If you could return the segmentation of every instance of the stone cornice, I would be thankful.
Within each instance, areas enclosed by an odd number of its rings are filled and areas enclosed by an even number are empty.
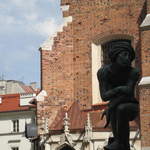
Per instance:
[[[147,77],[142,77],[139,83],[140,87],[142,85],[150,85],[150,76],[145,76]]]
[[[140,26],[141,30],[150,30],[150,14],[147,14],[145,18]]]

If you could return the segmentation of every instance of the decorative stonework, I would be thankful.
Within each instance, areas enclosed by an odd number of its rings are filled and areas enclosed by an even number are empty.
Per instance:
[[[60,137],[60,146],[65,144],[69,145],[73,147],[74,141],[73,143],[73,139],[70,133],[69,126],[70,125],[69,120],[68,114],[66,111],[64,119],[64,135],[63,133]]]
[[[51,50],[53,44],[53,40],[56,35],[56,33],[48,37],[48,39],[40,46],[40,50]]]
[[[64,132],[66,135],[69,134],[70,130],[69,132],[69,122],[68,113],[66,111],[64,121]]]
[[[91,141],[92,137],[92,128],[90,119],[90,115],[88,112],[87,117],[87,121],[85,127],[85,135],[83,139],[84,143],[89,143]]]
[[[139,85],[150,85],[150,76],[146,77],[142,77],[142,79],[140,81]]]
[[[150,14],[147,14],[144,20],[140,26],[142,30],[150,30]]]
[[[68,114],[66,111],[64,121],[64,131],[66,142],[67,142],[71,145],[73,145],[73,141],[72,137],[70,133],[69,126],[69,121]]]
[[[44,101],[47,96],[47,92],[44,90],[42,90],[36,97],[37,102]]]
[[[56,150],[60,150],[64,148],[64,147],[68,147],[72,149],[73,150],[75,150],[73,147],[66,142],[65,143],[56,148]],[[76,148],[76,150],[77,150],[77,149]]]
[[[45,134],[48,134],[49,132],[49,127],[48,129],[49,122],[47,117],[45,120]]]
[[[73,19],[72,16],[68,16],[63,18],[64,20],[62,24],[54,34],[49,36],[47,40],[40,46],[40,50],[52,50],[52,47],[54,43],[54,38],[58,36],[56,35],[60,32],[63,32],[64,27],[65,27],[69,24],[67,23],[71,23]],[[62,13],[70,11],[69,10],[69,5],[63,5],[62,7],[61,5]]]

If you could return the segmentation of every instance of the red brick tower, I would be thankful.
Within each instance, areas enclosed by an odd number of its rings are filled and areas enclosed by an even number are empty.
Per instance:
[[[92,63],[96,61],[102,61],[104,55],[102,52],[100,58],[93,57],[92,52],[96,49],[102,50],[104,44],[114,39],[126,39],[131,40],[132,44],[135,49],[137,57],[135,63],[141,70],[142,79],[140,83],[139,97],[140,103],[141,128],[142,138],[142,144],[143,150],[147,150],[150,146],[150,128],[150,106],[149,95],[150,91],[149,87],[150,81],[150,69],[149,67],[150,61],[150,0],[78,0],[61,0],[61,5],[63,9],[63,14],[64,18],[67,22],[60,32],[58,32],[54,37],[47,39],[49,40],[40,47],[41,57],[41,81],[42,89],[48,92],[48,96],[44,102],[38,102],[38,115],[39,133],[42,134],[44,118],[49,118],[50,125],[55,118],[57,111],[64,104],[70,105],[74,101],[79,101],[82,109],[90,108],[93,100],[93,80]]]
[[[140,89],[139,93],[140,105],[140,111],[141,129],[141,136],[142,146],[142,150],[149,150],[150,148],[150,66],[149,68],[150,62],[150,0],[147,0],[147,3],[146,7],[147,13],[145,18],[142,23],[140,27],[141,33],[140,32],[141,40],[141,62],[142,78],[140,82]]]

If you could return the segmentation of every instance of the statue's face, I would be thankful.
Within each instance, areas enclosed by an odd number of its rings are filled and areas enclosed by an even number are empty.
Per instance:
[[[119,53],[116,58],[116,63],[121,67],[127,67],[131,65],[131,57],[129,52],[127,51],[123,51]]]

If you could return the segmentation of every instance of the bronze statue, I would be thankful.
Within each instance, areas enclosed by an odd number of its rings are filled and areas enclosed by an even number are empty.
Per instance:
[[[130,130],[129,129],[129,121],[131,121],[135,119],[138,114],[138,102],[135,98],[134,93],[134,89],[137,82],[139,78],[139,71],[138,69],[131,66],[131,62],[135,59],[135,54],[134,50],[131,45],[130,41],[126,40],[117,40],[109,42],[109,46],[108,55],[111,61],[110,65],[106,65],[99,69],[97,76],[99,81],[100,89],[100,93],[103,101],[109,101],[108,108],[104,113],[106,116],[107,123],[106,123],[105,127],[107,127],[110,121],[113,134],[113,141],[103,148],[106,150],[130,150],[129,137]]]

